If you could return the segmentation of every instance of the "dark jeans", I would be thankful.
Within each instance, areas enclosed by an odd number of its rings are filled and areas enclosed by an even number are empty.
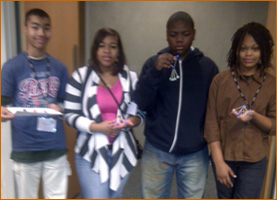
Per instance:
[[[221,199],[259,199],[264,180],[265,175],[267,166],[267,159],[266,157],[261,160],[261,161],[253,163],[247,162],[237,162],[225,161],[237,176],[237,178],[233,179],[235,178],[230,177],[233,183],[234,187],[230,188],[228,188],[217,180],[215,170],[215,166],[213,162],[213,170],[215,175],[216,183],[218,198]]]

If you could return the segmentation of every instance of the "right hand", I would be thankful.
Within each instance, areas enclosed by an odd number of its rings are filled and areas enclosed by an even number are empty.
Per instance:
[[[10,112],[7,108],[3,107],[1,107],[1,121],[4,122],[8,120],[10,120],[14,118],[15,118],[15,117],[12,112]]]
[[[229,188],[234,186],[233,185],[233,184],[230,178],[230,176],[234,178],[236,178],[237,177],[232,170],[226,163],[227,162],[223,162],[217,165],[216,166],[216,176],[218,181],[222,184]]]
[[[106,120],[108,121],[104,121],[100,123],[91,123],[90,128],[91,131],[93,132],[97,132],[102,133],[110,137],[111,137],[115,138],[114,137],[118,136],[119,132],[120,134],[121,129],[115,129],[112,122],[114,121],[111,120]]]
[[[156,61],[156,62],[155,66],[158,71],[160,71],[164,68],[171,68],[171,64],[177,59],[171,54],[169,53],[165,53],[160,55],[159,55]]]

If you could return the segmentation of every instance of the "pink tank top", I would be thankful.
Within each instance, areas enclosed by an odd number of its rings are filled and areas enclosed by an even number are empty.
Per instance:
[[[115,101],[112,96],[106,88],[101,88],[103,87],[98,86],[98,90],[96,98],[98,104],[101,112],[101,116],[103,121],[116,119],[117,115],[117,111],[118,107]],[[119,103],[121,102],[123,93],[122,86],[119,80],[118,80],[115,85],[111,88],[110,88],[116,98]],[[115,138],[109,137],[109,142],[112,144]]]

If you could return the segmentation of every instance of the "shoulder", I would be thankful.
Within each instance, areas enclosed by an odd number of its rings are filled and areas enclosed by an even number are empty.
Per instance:
[[[56,67],[54,68],[66,69],[67,71],[67,69],[66,65],[59,60],[50,55],[49,56],[50,63],[54,63],[52,64]]]
[[[155,63],[157,59],[159,56],[160,55],[166,53],[170,53],[170,49],[171,48],[167,47],[162,49],[155,55],[153,55],[146,60],[145,63],[146,64],[151,64]]]
[[[82,73],[83,74],[89,72],[87,71],[92,71],[92,69],[88,66],[83,66],[75,70],[75,74],[76,73],[80,72],[78,73]],[[78,72],[77,72],[77,71],[78,71]]]
[[[273,82],[275,83],[276,81],[276,76],[275,78],[272,74],[268,73],[267,74],[267,79],[268,79]]]
[[[224,71],[223,71],[217,74],[214,78],[216,80],[222,81],[223,80],[230,78],[232,78],[232,75],[230,70],[226,70]]]
[[[123,70],[128,73],[131,75],[129,76],[134,76],[138,74],[134,71],[131,71],[129,67],[126,65],[124,65]]]
[[[137,78],[137,73],[133,71],[131,71],[127,65],[124,65],[123,70],[122,74],[121,72],[122,77],[123,77],[127,78],[129,75],[131,80],[136,80]]]
[[[199,60],[200,65],[205,66],[206,69],[207,67],[212,69],[216,69],[218,68],[214,61],[210,58],[206,56],[202,56]]]
[[[23,63],[26,62],[27,62],[26,55],[25,57],[24,53],[21,53],[16,56],[8,60],[8,61],[2,66],[6,68],[7,67],[12,68],[16,67],[17,68],[25,64]]]
[[[147,58],[144,64],[145,65],[151,65],[156,62],[156,61],[158,57],[158,55],[152,55],[151,57]]]
[[[219,85],[223,87],[227,86],[226,85],[226,84],[230,84],[232,80],[233,80],[232,75],[230,70],[225,70],[227,71],[223,71],[215,75],[212,81],[212,85]]]
[[[266,77],[266,81],[268,85],[269,85],[272,90],[273,88],[275,92],[276,84],[276,77],[275,77],[272,75],[268,73],[267,73]]]

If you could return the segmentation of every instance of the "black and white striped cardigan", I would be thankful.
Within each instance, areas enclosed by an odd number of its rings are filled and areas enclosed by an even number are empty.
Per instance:
[[[131,132],[122,131],[113,143],[111,167],[109,168],[107,160],[108,150],[107,145],[109,144],[108,137],[102,133],[90,132],[89,127],[92,122],[98,123],[102,122],[100,109],[96,101],[97,89],[100,79],[96,72],[89,69],[88,65],[78,69],[80,72],[74,71],[70,80],[66,88],[66,99],[64,103],[65,109],[65,119],[67,124],[77,129],[78,135],[75,147],[75,153],[80,154],[83,158],[91,163],[91,169],[100,174],[101,182],[106,182],[110,177],[110,188],[116,191],[119,185],[121,178],[127,175],[136,164],[137,163],[136,154],[137,149],[136,148],[135,141]],[[131,101],[131,93],[135,88],[137,80],[137,74],[129,70],[127,66],[124,66],[123,72],[118,74],[123,91],[123,97],[120,106],[124,113],[127,111],[128,105]],[[144,116],[142,112],[138,111],[137,115],[143,120]],[[120,110],[118,109],[117,114],[120,115]],[[128,118],[127,113],[123,118]],[[88,71],[90,74],[86,75]]]

